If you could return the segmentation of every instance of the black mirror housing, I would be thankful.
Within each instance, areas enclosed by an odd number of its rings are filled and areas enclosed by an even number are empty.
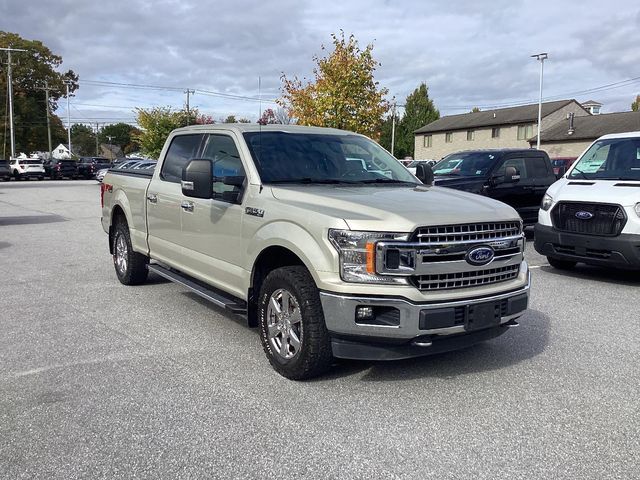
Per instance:
[[[213,164],[211,160],[207,159],[193,159],[183,168],[181,185],[183,195],[190,197],[208,199],[212,198],[213,194]]]
[[[423,184],[428,185],[433,185],[434,179],[434,174],[433,170],[431,166],[425,163],[419,163],[416,168],[416,176]]]

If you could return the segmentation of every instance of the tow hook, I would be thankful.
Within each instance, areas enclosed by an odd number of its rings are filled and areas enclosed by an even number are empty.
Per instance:
[[[414,346],[423,347],[430,347],[432,346],[432,342],[431,339],[427,338],[424,338],[417,341],[414,341],[413,344]]]
[[[510,320],[504,324],[505,326],[511,328],[520,326],[519,325],[519,323],[515,320]]]

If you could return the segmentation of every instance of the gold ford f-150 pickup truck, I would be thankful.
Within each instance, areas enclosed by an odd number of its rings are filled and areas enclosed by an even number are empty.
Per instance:
[[[125,285],[144,283],[150,271],[176,282],[233,313],[246,316],[249,326],[258,327],[265,352],[274,370],[291,379],[305,379],[328,370],[334,358],[389,360],[432,354],[464,347],[503,334],[528,307],[530,274],[523,256],[524,242],[521,219],[511,207],[485,197],[422,183],[385,150],[364,136],[340,130],[297,126],[243,124],[192,126],[172,131],[166,142],[154,171],[109,170],[102,183],[102,226],[107,234],[117,277]]]

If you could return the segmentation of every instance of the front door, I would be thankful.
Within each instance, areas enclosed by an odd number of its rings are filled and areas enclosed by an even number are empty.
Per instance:
[[[190,274],[202,280],[219,286],[223,289],[243,299],[247,292],[242,287],[243,272],[242,263],[243,254],[247,249],[241,234],[243,208],[238,194],[242,189],[221,183],[222,177],[245,177],[245,172],[235,140],[231,134],[209,134],[205,140],[205,144],[200,157],[213,160],[214,199],[199,199],[184,196],[182,200],[190,206],[182,211],[182,242],[184,249],[184,262]]]
[[[528,170],[528,163],[522,155],[518,156],[506,157],[500,164],[494,172],[493,176],[498,179],[498,183],[491,188],[490,197],[503,202],[513,207],[518,213],[523,220],[525,224],[530,224],[532,217],[531,207],[534,183]],[[513,166],[520,178],[515,181],[511,182],[503,180],[507,166]],[[537,205],[535,211],[535,218],[537,221]]]

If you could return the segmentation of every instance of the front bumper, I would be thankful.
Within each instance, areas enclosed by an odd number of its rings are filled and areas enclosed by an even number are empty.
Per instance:
[[[332,347],[334,357],[367,360],[392,360],[433,354],[461,348],[501,335],[510,327],[517,324],[513,321],[523,314],[528,305],[530,281],[530,272],[526,271],[527,280],[525,285],[515,290],[495,295],[444,302],[414,303],[402,298],[391,298],[366,296],[349,296],[321,291],[320,297],[328,330],[332,338]],[[357,307],[372,307],[375,312],[380,312],[380,321],[356,322],[356,311]]]
[[[580,262],[593,265],[632,269],[640,269],[640,235],[630,234],[622,234],[615,237],[608,237],[561,232],[550,226],[543,225],[538,223],[535,227],[535,240],[534,245],[537,252],[543,255],[562,260]]]

